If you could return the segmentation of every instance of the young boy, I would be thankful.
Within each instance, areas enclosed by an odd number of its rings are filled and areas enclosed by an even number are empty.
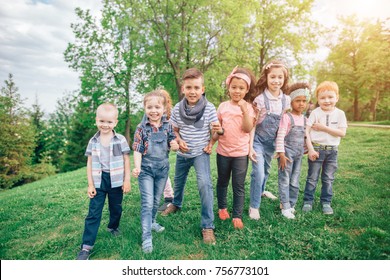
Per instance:
[[[334,176],[337,169],[337,162],[338,146],[342,137],[346,136],[347,122],[344,112],[336,107],[336,104],[339,99],[339,89],[337,83],[330,81],[324,81],[316,88],[316,95],[319,107],[312,111],[308,120],[306,130],[309,164],[308,174],[304,194],[304,204],[302,210],[304,212],[310,212],[312,208],[316,187],[321,171],[322,188],[320,200],[322,207],[323,214],[329,215],[333,214],[333,210],[331,206],[331,201],[333,194],[332,185],[333,187]]]
[[[130,149],[126,140],[122,135],[116,133],[114,129],[118,121],[118,110],[113,104],[105,103],[98,107],[96,113],[96,125],[99,130],[89,141],[85,155],[88,156],[87,165],[88,191],[88,197],[90,198],[89,211],[85,221],[85,227],[82,239],[81,249],[76,260],[88,260],[91,251],[94,245],[100,224],[102,215],[102,211],[105,201],[106,196],[108,196],[109,208],[110,216],[107,230],[114,236],[120,234],[118,229],[122,211],[122,206],[123,194],[129,192],[131,188],[130,181],[130,162],[129,157]]]
[[[197,69],[192,68],[185,71],[182,80],[182,91],[185,96],[174,108],[170,120],[174,129],[179,145],[179,150],[177,154],[174,182],[174,197],[173,201],[161,215],[166,216],[179,210],[182,206],[185,185],[188,173],[192,165],[195,169],[197,177],[197,184],[201,200],[201,225],[204,244],[215,244],[214,228],[213,197],[213,192],[210,168],[210,155],[213,142],[210,142],[210,128],[212,125],[214,131],[220,131],[221,129],[217,118],[215,106],[207,100],[204,94],[204,81],[203,74]]]

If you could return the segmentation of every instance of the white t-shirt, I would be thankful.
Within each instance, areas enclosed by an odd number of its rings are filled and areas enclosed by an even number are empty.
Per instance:
[[[347,120],[344,111],[340,110],[341,109],[336,108],[331,112],[325,112],[319,107],[312,111],[309,117],[307,122],[307,126],[311,127],[315,123],[320,123],[334,129],[347,128]],[[310,131],[310,135],[312,143],[315,143],[323,145],[333,145],[338,146],[340,143],[341,137],[333,136],[325,132],[321,131],[316,131],[312,129]]]

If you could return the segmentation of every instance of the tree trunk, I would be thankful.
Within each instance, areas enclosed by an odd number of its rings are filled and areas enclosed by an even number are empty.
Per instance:
[[[376,114],[377,106],[379,101],[379,97],[380,95],[378,90],[377,92],[376,90],[375,95],[371,101],[370,108],[370,112],[372,117],[372,121],[376,121]]]
[[[358,121],[360,120],[359,103],[359,93],[357,88],[354,88],[354,105],[353,109],[354,113],[354,118],[353,116],[354,121]]]

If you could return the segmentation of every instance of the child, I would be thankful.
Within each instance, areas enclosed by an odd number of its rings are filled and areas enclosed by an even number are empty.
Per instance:
[[[134,168],[132,172],[133,176],[138,178],[141,197],[141,215],[142,237],[142,250],[146,253],[151,253],[153,248],[151,231],[161,232],[165,229],[156,222],[157,209],[168,177],[169,167],[169,161],[168,157],[169,149],[178,150],[179,146],[175,140],[175,135],[170,124],[164,115],[167,105],[167,101],[164,95],[160,90],[156,90],[145,95],[144,100],[144,108],[146,116],[146,120],[142,121],[137,127],[134,137],[133,147],[134,153]]]
[[[324,81],[316,88],[316,95],[319,107],[313,110],[308,120],[306,130],[308,153],[309,158],[308,163],[309,167],[304,194],[304,204],[302,210],[304,212],[310,212],[312,208],[316,187],[321,171],[322,188],[320,200],[324,214],[329,215],[333,214],[333,210],[331,206],[331,201],[333,194],[332,185],[333,187],[334,176],[337,169],[337,164],[338,146],[342,137],[346,136],[347,122],[346,117],[344,112],[336,107],[336,104],[339,99],[339,89],[337,83],[330,81]]]
[[[269,174],[269,170],[271,165],[271,161],[275,150],[275,140],[281,116],[285,110],[290,109],[290,97],[282,93],[287,90],[289,77],[287,69],[281,61],[271,61],[263,67],[260,77],[256,85],[258,95],[253,102],[259,112],[259,115],[256,126],[251,133],[251,145],[252,149],[249,155],[252,161],[252,168],[250,188],[250,202],[249,215],[251,219],[258,220],[260,219],[259,209],[262,195],[275,199],[275,195],[265,191],[265,187]]]
[[[88,156],[87,164],[88,194],[90,201],[88,214],[85,220],[85,227],[82,239],[81,250],[78,255],[77,260],[88,260],[94,245],[101,219],[106,196],[108,196],[109,208],[110,215],[108,227],[108,231],[115,236],[119,234],[119,225],[122,212],[122,206],[123,194],[129,192],[131,187],[130,182],[130,162],[129,157],[130,149],[125,137],[115,132],[114,129],[118,122],[118,110],[113,104],[105,103],[98,107],[96,113],[96,125],[99,130],[89,141],[85,155]]]
[[[303,114],[310,99],[310,86],[306,83],[294,83],[289,89],[291,101],[291,112],[283,114],[279,127],[276,140],[276,149],[278,160],[279,171],[278,172],[278,186],[281,205],[281,212],[283,216],[289,219],[295,219],[295,205],[297,201],[299,189],[299,182],[302,159],[304,153],[305,139],[305,128],[306,120]]]
[[[230,218],[227,208],[227,189],[229,184],[230,176],[232,176],[233,198],[233,205],[232,220],[234,228],[241,229],[244,227],[242,220],[242,216],[245,196],[245,178],[247,173],[249,148],[250,134],[255,122],[255,114],[251,104],[247,102],[250,98],[255,90],[255,78],[247,69],[235,67],[226,80],[226,84],[230,100],[220,104],[217,111],[217,115],[222,127],[221,131],[213,133],[213,139],[218,140],[217,153],[217,164],[218,172],[217,191],[219,219],[224,220]]]
[[[204,244],[215,244],[214,227],[213,200],[213,192],[210,168],[210,156],[212,145],[210,138],[210,128],[213,124],[213,131],[220,131],[221,129],[216,115],[216,111],[214,105],[208,101],[204,95],[204,81],[203,74],[194,67],[185,71],[183,75],[181,88],[184,94],[183,100],[176,104],[173,110],[172,115],[170,120],[174,128],[179,144],[180,149],[177,154],[174,183],[174,200],[161,215],[166,216],[179,210],[182,206],[184,191],[188,173],[192,165],[195,169],[197,177],[197,184],[201,200],[201,225]]]

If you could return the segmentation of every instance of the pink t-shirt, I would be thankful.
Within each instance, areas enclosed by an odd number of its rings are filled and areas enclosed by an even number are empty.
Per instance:
[[[250,133],[247,133],[242,130],[242,126],[243,116],[241,109],[238,105],[233,105],[229,100],[220,104],[217,111],[217,115],[220,122],[224,130],[224,135],[219,136],[218,145],[216,150],[218,154],[228,157],[236,157],[245,156],[249,154],[249,147]],[[247,103],[247,107],[248,113],[250,117],[254,122],[255,114],[253,108],[251,104]]]

